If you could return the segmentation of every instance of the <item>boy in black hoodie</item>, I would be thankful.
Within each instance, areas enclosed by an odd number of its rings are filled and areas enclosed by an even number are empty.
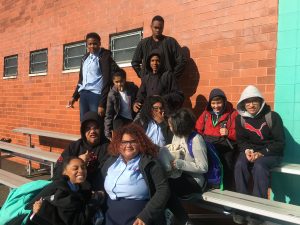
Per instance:
[[[101,119],[96,112],[89,112],[85,114],[81,123],[81,137],[78,141],[73,142],[64,150],[59,158],[56,163],[54,170],[54,174],[53,181],[61,178],[63,167],[62,167],[64,159],[73,156],[79,157],[87,163],[87,180],[92,186],[93,190],[98,190],[101,186],[101,181],[93,178],[97,175],[97,169],[101,168],[107,158],[107,140],[104,135],[103,123]]]
[[[236,126],[237,142],[240,153],[235,166],[235,175],[236,191],[245,194],[249,194],[249,179],[252,174],[253,178],[253,188],[252,195],[257,197],[268,198],[268,193],[270,170],[279,164],[282,159],[285,142],[284,128],[281,117],[275,112],[271,111],[270,107],[265,103],[264,99],[258,89],[254,86],[250,85],[242,92],[237,108],[240,115],[236,119]],[[262,224],[263,221],[254,217],[256,216],[250,216],[248,220],[248,224]],[[245,221],[245,216],[234,214],[234,222],[241,224]]]
[[[161,53],[157,50],[152,51],[147,60],[146,66],[149,72],[144,76],[142,78],[142,82],[139,91],[137,95],[137,99],[133,106],[133,110],[137,112],[139,111],[146,98],[147,97],[155,95],[160,95],[166,102],[168,108],[170,112],[174,111],[178,109],[182,106],[184,99],[184,95],[182,91],[180,91],[175,78],[172,73],[168,71],[166,72],[162,72],[161,57]]]

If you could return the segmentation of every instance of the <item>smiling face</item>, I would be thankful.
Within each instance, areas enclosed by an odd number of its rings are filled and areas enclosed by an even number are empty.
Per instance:
[[[94,38],[88,38],[86,41],[88,53],[89,52],[93,54],[97,52],[98,51],[99,51],[101,43],[100,42],[100,41]]]
[[[261,107],[261,99],[257,97],[253,97],[255,98],[249,98],[245,100],[244,99],[245,107],[246,111],[253,116],[255,116],[259,111]]]
[[[93,146],[94,145],[98,144],[100,140],[100,132],[99,125],[95,122],[97,121],[88,121],[84,128],[84,132],[87,142]]]
[[[87,172],[85,164],[81,159],[72,159],[69,163],[65,168],[63,172],[63,175],[65,175],[69,177],[70,182],[73,182],[71,183],[76,184],[84,182],[86,179]]]
[[[125,133],[124,132],[122,139],[122,140],[120,144],[120,150],[119,148],[120,153],[122,156],[125,162],[127,162],[134,158],[135,157],[139,154],[139,144],[137,140],[132,135]]]
[[[213,111],[217,113],[221,112],[224,106],[224,101],[223,99],[218,97],[219,98],[214,99],[214,98],[212,99],[210,105]]]

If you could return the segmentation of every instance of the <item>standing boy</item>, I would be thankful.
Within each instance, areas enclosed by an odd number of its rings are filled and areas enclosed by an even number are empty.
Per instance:
[[[125,71],[120,71],[112,74],[112,80],[114,85],[108,94],[106,111],[104,125],[105,123],[105,135],[110,141],[112,137],[112,131],[117,129],[131,122],[134,118],[134,112],[132,111],[132,107],[136,97],[138,91],[138,87],[134,83],[130,82],[126,82],[126,76]]]
[[[69,101],[68,106],[72,108],[75,102],[80,98],[80,121],[86,112],[91,111],[97,112],[100,117],[104,117],[107,95],[111,86],[111,73],[118,71],[119,69],[118,65],[114,61],[111,56],[111,52],[110,51],[100,47],[101,45],[101,41],[100,36],[96,33],[88,33],[86,37],[86,41],[88,53],[83,56],[80,69],[78,83],[74,91],[72,99]]]
[[[168,71],[172,72],[177,79],[182,74],[186,64],[186,60],[182,53],[181,48],[177,41],[173,37],[169,37],[162,34],[164,27],[164,20],[162,17],[157,15],[157,16],[153,17],[151,24],[152,36],[145,38],[141,40],[136,49],[131,63],[133,68],[137,74],[141,78],[148,72],[146,66],[146,61],[150,54],[154,49],[158,49],[161,53],[162,57],[161,60],[162,68],[163,72]]]
[[[183,92],[179,90],[176,80],[172,72],[167,71],[163,72],[161,61],[161,53],[157,50],[155,50],[150,53],[146,62],[146,66],[148,73],[142,78],[142,82],[138,93],[136,102],[134,103],[133,110],[136,112],[138,112],[147,97],[155,95],[160,95],[164,100],[167,104],[167,107],[171,112],[174,111],[182,106],[184,99]]]

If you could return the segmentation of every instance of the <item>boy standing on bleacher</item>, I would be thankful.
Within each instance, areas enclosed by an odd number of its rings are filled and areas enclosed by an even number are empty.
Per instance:
[[[268,196],[269,178],[271,169],[279,165],[282,159],[285,142],[284,128],[281,117],[275,112],[271,111],[270,106],[267,105],[259,90],[255,86],[249,85],[242,93],[237,108],[240,115],[236,119],[236,126],[237,142],[240,153],[235,166],[235,175],[236,191],[245,194],[249,194],[249,179],[252,174],[253,178],[253,188],[252,195],[258,197],[267,198]],[[261,224],[259,223],[249,222],[248,224]]]

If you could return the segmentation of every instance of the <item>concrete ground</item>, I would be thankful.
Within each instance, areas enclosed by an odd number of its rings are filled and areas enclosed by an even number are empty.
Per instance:
[[[194,224],[195,225],[236,225],[233,222],[231,217],[216,213],[211,211],[198,208],[193,205],[185,205],[185,206],[190,214],[190,218],[191,217]],[[26,166],[24,165],[7,160],[9,156],[2,155],[2,169],[9,171],[22,176],[25,176],[30,179],[34,180],[43,179],[49,179],[50,177],[47,173],[47,175],[38,173],[30,177],[26,176],[26,170]],[[2,206],[8,194],[9,190],[9,188],[1,184],[0,185],[0,207]]]

